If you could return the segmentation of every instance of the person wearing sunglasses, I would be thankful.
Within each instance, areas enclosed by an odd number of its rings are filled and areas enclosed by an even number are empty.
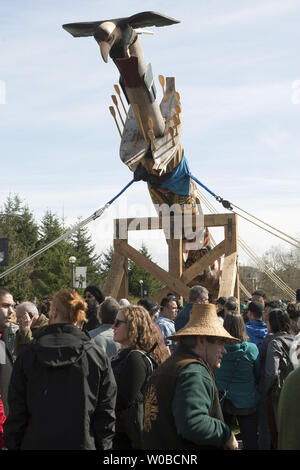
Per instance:
[[[141,447],[143,410],[143,394],[148,380],[154,369],[168,357],[165,350],[161,348],[157,329],[148,312],[144,307],[137,305],[130,305],[119,309],[113,326],[114,334],[113,340],[121,344],[121,350],[110,360],[115,377],[118,389],[116,407],[116,432],[113,444],[113,449],[128,449]],[[135,421],[136,425],[132,426]]]

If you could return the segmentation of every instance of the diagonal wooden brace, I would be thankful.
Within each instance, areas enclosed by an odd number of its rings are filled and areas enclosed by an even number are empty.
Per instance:
[[[119,254],[129,258],[169,287],[170,291],[174,291],[185,298],[188,298],[190,288],[185,285],[181,280],[175,278],[166,271],[140,253],[123,240],[119,239],[115,239],[115,248]]]

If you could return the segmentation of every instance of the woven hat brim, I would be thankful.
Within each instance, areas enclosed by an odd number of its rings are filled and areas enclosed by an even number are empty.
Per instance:
[[[194,304],[190,316],[188,323],[181,329],[167,338],[173,341],[178,341],[183,336],[210,336],[217,337],[224,340],[225,344],[235,344],[240,342],[240,339],[233,337],[222,325],[217,315],[215,305],[211,304]]]
[[[240,342],[240,339],[233,337],[220,325],[221,329],[219,332],[217,328],[209,329],[210,328],[205,329],[201,328],[201,331],[197,328],[183,328],[173,335],[167,338],[173,341],[178,341],[183,336],[206,336],[217,337],[224,340],[225,344],[236,344]]]

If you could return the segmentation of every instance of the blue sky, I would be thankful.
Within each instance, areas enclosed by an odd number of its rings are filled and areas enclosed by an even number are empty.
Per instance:
[[[109,110],[114,84],[118,82],[118,72],[111,60],[105,65],[93,38],[75,39],[63,30],[61,25],[68,22],[101,20],[130,15],[142,11],[153,10],[180,20],[180,24],[162,28],[151,28],[155,36],[142,35],[140,39],[146,60],[151,63],[158,91],[162,95],[157,78],[159,74],[175,77],[177,88],[181,95],[183,114],[183,143],[192,173],[212,191],[293,236],[300,237],[299,194],[298,186],[300,161],[300,96],[297,92],[300,79],[299,48],[300,1],[296,0],[261,0],[151,1],[108,2],[92,0],[3,0],[0,4],[0,82],[5,85],[6,104],[0,104],[0,145],[1,165],[0,204],[4,202],[9,193],[18,193],[33,211],[37,219],[48,209],[65,218],[67,224],[74,223],[79,216],[85,218],[109,200],[132,178],[132,173],[119,159],[119,137]],[[144,182],[134,184],[106,213],[103,218],[91,223],[88,227],[100,252],[112,243],[112,221],[114,217],[156,215]],[[289,246],[240,219],[239,227],[240,235],[256,254],[263,254],[271,245]],[[143,238],[156,262],[166,264],[166,245],[161,234],[139,234],[132,236],[132,245],[139,247]],[[219,211],[226,211],[205,192],[204,194]],[[248,258],[241,250],[240,259],[245,262]]]

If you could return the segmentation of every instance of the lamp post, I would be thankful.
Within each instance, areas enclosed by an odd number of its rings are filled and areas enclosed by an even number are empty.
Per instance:
[[[75,290],[75,269],[76,257],[74,256],[70,256],[69,261],[69,262],[71,265],[71,270],[72,286],[72,290]]]
[[[140,296],[143,297],[143,280],[139,280],[140,288]]]

